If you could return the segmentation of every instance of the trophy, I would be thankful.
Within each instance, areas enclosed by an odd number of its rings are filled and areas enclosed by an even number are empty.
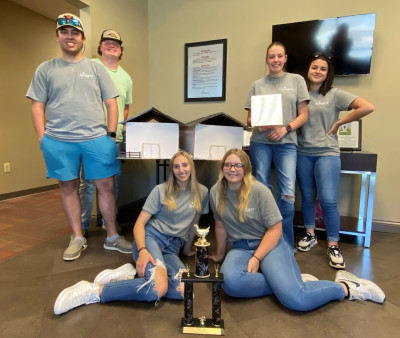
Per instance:
[[[199,238],[194,244],[196,248],[195,260],[196,264],[196,270],[194,275],[199,278],[206,278],[210,276],[209,269],[209,249],[210,243],[206,240],[205,236],[209,233],[209,227],[205,229],[200,229],[196,223],[194,227],[196,230],[196,234]]]
[[[194,227],[199,238],[194,244],[196,247],[196,253],[195,258],[196,268],[194,274],[190,274],[190,266],[186,266],[187,272],[182,274],[181,281],[185,284],[184,299],[184,317],[181,322],[181,333],[220,335],[225,335],[224,322],[221,318],[221,283],[223,283],[223,274],[219,272],[219,265],[214,265],[215,273],[210,274],[209,267],[209,248],[210,244],[205,238],[209,231],[209,227],[205,229],[200,229],[197,224]],[[209,319],[204,316],[197,318],[193,318],[193,283],[212,283],[212,318]]]

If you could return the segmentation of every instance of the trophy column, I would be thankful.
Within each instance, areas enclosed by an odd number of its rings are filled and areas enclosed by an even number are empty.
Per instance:
[[[215,267],[215,273],[210,273],[209,268],[209,253],[208,251],[210,243],[206,241],[205,236],[208,234],[209,228],[205,229],[199,229],[195,224],[196,234],[201,238],[195,243],[196,249],[196,258],[195,256],[196,268],[195,272],[192,277],[190,271],[190,267],[187,267],[188,272],[182,274],[182,278],[181,281],[185,284],[184,301],[184,317],[181,322],[181,333],[201,334],[220,335],[224,335],[224,323],[221,317],[221,283],[223,283],[223,274],[219,273],[217,264]],[[193,283],[212,283],[212,318],[209,319],[204,316],[197,318],[193,318]]]

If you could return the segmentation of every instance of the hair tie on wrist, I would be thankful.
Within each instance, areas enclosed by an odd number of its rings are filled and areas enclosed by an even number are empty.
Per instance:
[[[253,258],[254,256],[259,262],[260,263],[261,263],[260,259],[256,256],[253,254]]]
[[[138,253],[139,253],[143,250],[146,249],[147,251],[146,247],[142,247],[138,249]]]

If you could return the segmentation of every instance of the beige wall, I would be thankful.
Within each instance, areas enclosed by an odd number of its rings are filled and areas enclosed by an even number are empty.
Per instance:
[[[76,0],[52,0],[42,13],[43,6],[34,7],[28,0],[16,0],[19,4],[1,0],[0,9],[3,18],[0,22],[0,28],[3,33],[0,38],[2,73],[0,85],[1,100],[0,147],[0,195],[55,184],[56,180],[46,180],[45,175],[45,166],[32,125],[30,100],[24,98],[36,67],[43,61],[59,56],[59,47],[55,39],[55,19],[58,14],[66,12],[80,13],[85,30],[88,36],[85,55],[89,57],[97,55],[97,47],[101,32],[108,28],[116,29],[121,33],[125,50],[121,64],[134,80],[133,101],[130,112],[131,117],[148,108],[148,64],[147,1],[137,0],[132,1],[118,0],[109,1],[101,0],[83,2]],[[122,166],[124,174],[123,183],[125,190],[121,192],[121,204],[146,196],[154,182],[154,164],[146,161],[139,165],[126,164]],[[11,163],[11,173],[3,173],[3,163]],[[19,5],[29,4],[32,10]],[[76,4],[81,10],[71,6],[70,2]]]
[[[54,22],[29,10],[7,1],[0,1],[0,10],[2,17],[0,24],[0,29],[3,33],[0,37],[0,61],[2,65],[2,70],[0,86],[1,103],[0,110],[1,121],[0,126],[0,194],[39,187],[57,183],[53,180],[45,180],[45,166],[32,125],[31,114],[31,103],[25,96],[33,74],[37,66],[47,59],[58,56],[59,49],[55,39]],[[3,173],[3,163],[11,163],[11,173]]]
[[[377,111],[365,119],[363,127],[363,150],[378,153],[378,163],[374,215],[374,220],[400,224],[400,184],[396,176],[400,171],[400,161],[396,155],[400,139],[398,129],[400,119],[395,103],[397,91],[397,81],[400,71],[397,57],[400,53],[400,46],[397,42],[400,29],[399,13],[400,3],[395,0],[380,2],[369,0],[352,2],[341,0],[334,2],[297,1],[289,0],[276,4],[263,0],[147,0],[87,0],[88,7],[81,9],[81,16],[91,33],[88,43],[91,52],[95,53],[99,35],[104,28],[115,28],[121,32],[126,50],[122,62],[123,67],[131,74],[134,80],[132,116],[152,106],[184,122],[216,112],[224,112],[244,121],[245,117],[243,106],[250,85],[254,80],[263,76],[265,71],[264,59],[265,47],[271,40],[271,26],[275,24],[347,15],[376,12],[377,17],[371,75],[336,79],[336,86],[363,96],[375,104]],[[1,84],[0,165],[10,161],[13,173],[5,174],[0,169],[0,194],[38,187],[55,183],[44,178],[45,169],[31,124],[29,100],[23,99],[33,73],[39,63],[57,55],[58,48],[53,35],[53,21],[7,1],[3,0],[0,4],[2,32],[8,32],[0,35],[1,58],[3,69]],[[227,100],[221,103],[183,103],[184,59],[184,43],[228,38],[227,85]],[[343,177],[340,195],[342,210],[347,214],[353,213],[358,195],[353,190],[359,186],[359,180],[349,177]],[[149,163],[139,167],[129,163],[133,168],[129,178],[137,188],[146,192],[155,180],[151,178],[148,186],[143,186],[144,179],[139,184],[135,170],[141,173],[153,170],[153,164]],[[71,3],[83,4],[77,0],[66,0]],[[50,3],[63,1],[55,0]]]
[[[398,93],[397,83],[400,75],[398,57],[400,53],[400,44],[397,43],[400,30],[400,21],[398,17],[400,2],[393,0],[382,2],[368,0],[351,2],[346,0],[328,1],[301,1],[289,0],[277,3],[263,0],[191,0],[149,0],[150,104],[167,114],[185,122],[217,112],[224,112],[244,122],[246,116],[243,107],[251,83],[265,74],[264,56],[266,47],[271,41],[272,25],[284,23],[348,15],[376,12],[377,16],[371,75],[336,79],[335,85],[345,90],[355,93],[372,101],[376,107],[376,112],[364,120],[363,129],[363,150],[378,153],[378,167],[374,211],[374,220],[392,222],[400,224],[400,182],[396,177],[400,172],[400,160],[396,155],[400,140],[398,129],[400,118],[395,104]],[[221,103],[184,103],[184,43],[228,38],[227,65],[227,86],[226,101]],[[342,178],[342,187],[340,192],[341,208],[342,214],[352,214],[356,211],[355,202],[359,196],[354,192],[359,186],[359,180],[349,176]]]

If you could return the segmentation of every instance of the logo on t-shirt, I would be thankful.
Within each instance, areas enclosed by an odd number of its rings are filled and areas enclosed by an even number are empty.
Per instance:
[[[255,210],[255,208],[249,208],[248,207],[247,212],[254,212]]]
[[[314,101],[314,105],[319,106],[328,105],[329,103],[329,101]]]
[[[295,88],[291,88],[284,86],[279,90],[284,91],[295,91]]]
[[[86,74],[85,72],[81,72],[83,73],[79,74],[80,77],[87,78],[92,78],[95,76],[91,74]]]

